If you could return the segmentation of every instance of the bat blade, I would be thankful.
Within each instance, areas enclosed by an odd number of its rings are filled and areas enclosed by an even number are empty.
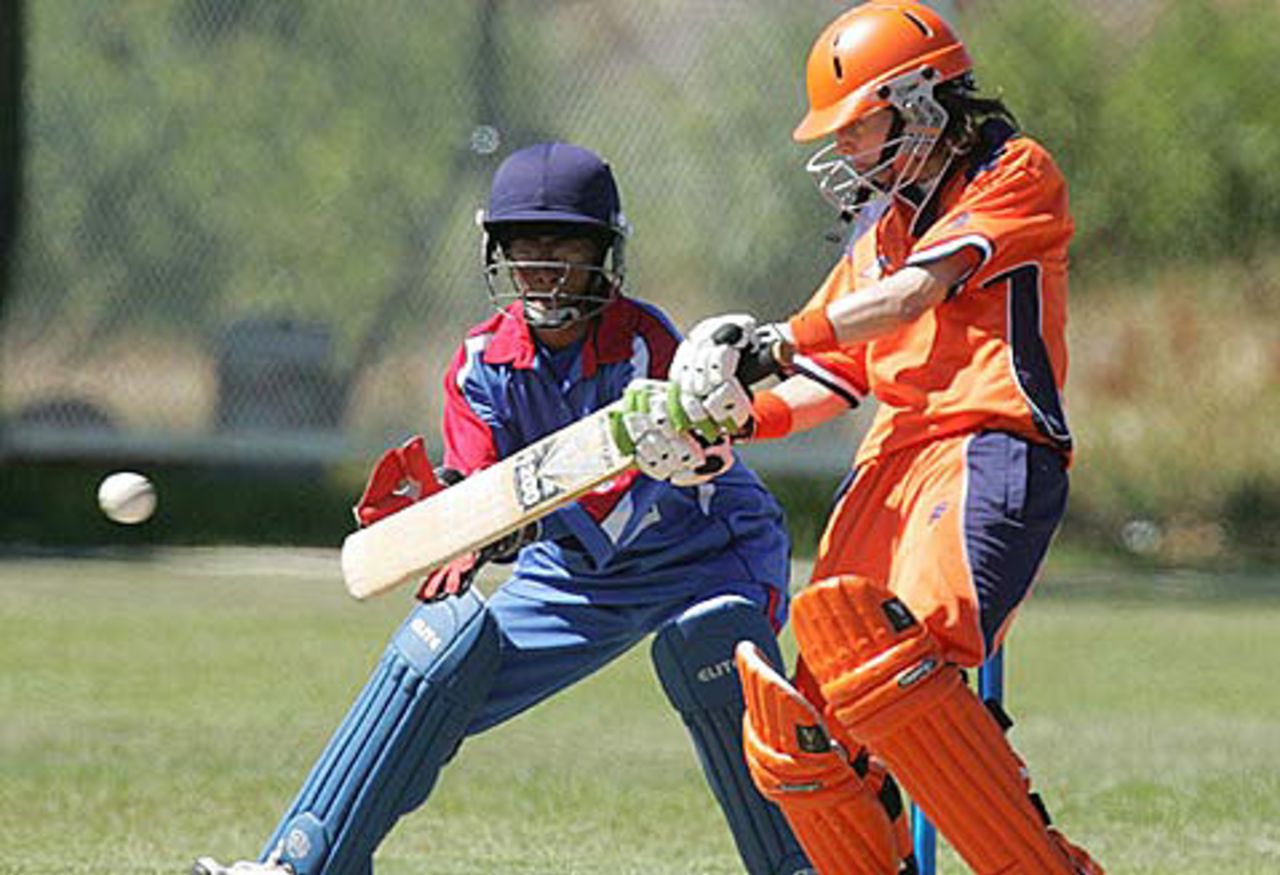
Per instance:
[[[405,584],[463,554],[478,549],[558,509],[630,468],[634,457],[621,451],[613,440],[608,415],[615,407],[609,406],[526,447],[452,487],[347,536],[341,550],[342,573],[348,591],[355,599],[365,599]]]

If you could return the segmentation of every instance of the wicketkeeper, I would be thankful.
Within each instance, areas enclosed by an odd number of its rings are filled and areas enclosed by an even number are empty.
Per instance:
[[[808,111],[793,134],[798,142],[827,141],[807,164],[822,192],[852,225],[846,249],[808,305],[786,322],[760,326],[749,316],[722,316],[699,323],[676,354],[670,377],[680,390],[652,416],[676,425],[677,437],[716,432],[773,440],[827,421],[872,395],[879,407],[825,528],[810,587],[797,597],[792,615],[802,660],[793,682],[785,680],[776,659],[747,643],[737,659],[748,700],[747,756],[759,787],[782,807],[816,869],[824,875],[892,875],[902,863],[871,778],[886,767],[973,870],[984,875],[1092,875],[1102,868],[1053,827],[1006,735],[1006,715],[980,701],[963,677],[998,648],[1064,514],[1072,440],[1064,412],[1068,244],[1073,232],[1064,178],[1046,149],[1020,133],[1003,103],[977,93],[966,48],[937,13],[917,2],[868,2],[835,19],[813,44],[807,67]],[[748,395],[745,372],[765,369],[788,377],[775,388]]]
[[[632,471],[481,554],[465,556],[428,576],[412,611],[257,859],[226,866],[204,857],[195,866],[196,875],[351,875],[371,872],[373,852],[398,818],[425,803],[441,769],[465,738],[501,723],[599,669],[654,632],[652,656],[658,679],[687,727],[713,794],[723,810],[747,871],[761,875],[812,871],[781,813],[753,786],[742,751],[743,697],[733,664],[734,643],[745,640],[778,661],[776,634],[786,618],[789,547],[781,510],[753,473],[734,460],[726,441],[712,448],[690,438],[665,460],[651,451],[660,428],[647,418],[649,384],[639,383],[625,428],[660,480]],[[622,295],[626,226],[611,168],[587,148],[547,142],[512,153],[495,173],[483,225],[484,274],[499,312],[468,332],[444,378],[444,470],[433,471],[419,438],[385,454],[356,510],[366,525],[615,401],[633,379],[665,376],[680,338],[661,311]],[[511,576],[486,600],[468,585],[485,560],[513,561]]]

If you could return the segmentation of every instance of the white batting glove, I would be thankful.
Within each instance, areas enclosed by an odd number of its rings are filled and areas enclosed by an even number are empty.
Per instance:
[[[679,387],[682,405],[693,426],[704,438],[711,439],[722,433],[738,433],[750,418],[750,395],[735,375],[743,350],[747,349],[758,326],[755,318],[747,314],[731,314],[705,319],[697,324],[678,348],[669,370],[669,379]],[[725,334],[731,335],[732,339],[726,343]]]
[[[788,367],[782,364],[783,349],[790,341],[782,323],[759,325],[753,317],[742,313],[706,319],[697,324],[677,350],[668,376],[679,386],[681,403],[693,427],[704,439],[709,440],[720,434],[736,436],[746,431],[751,418],[751,395],[745,382],[755,382],[771,374],[784,375]]]
[[[757,320],[749,314],[729,314],[705,319],[697,323],[678,347],[669,370],[669,378],[680,386],[682,391],[700,397],[705,396],[727,379],[733,379],[742,350],[746,348],[757,327]],[[725,333],[737,334],[730,343],[716,337]]]
[[[730,437],[722,435],[712,444],[702,447],[705,459],[702,465],[692,470],[681,470],[672,476],[671,482],[674,486],[686,487],[699,485],[723,474],[733,466],[735,458]]]
[[[613,417],[615,439],[623,450],[632,453],[641,472],[654,479],[669,480],[682,471],[693,471],[705,463],[705,455],[699,442],[686,431],[679,429],[672,421],[669,400],[673,395],[669,382],[641,379],[632,381],[624,392],[621,412]]]

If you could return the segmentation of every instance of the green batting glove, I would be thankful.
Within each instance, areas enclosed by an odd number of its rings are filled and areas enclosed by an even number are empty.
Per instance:
[[[707,443],[713,443],[721,437],[723,431],[721,425],[707,414],[695,419],[691,417],[685,405],[680,388],[676,383],[667,383],[666,410],[668,419],[676,430],[697,435]]]

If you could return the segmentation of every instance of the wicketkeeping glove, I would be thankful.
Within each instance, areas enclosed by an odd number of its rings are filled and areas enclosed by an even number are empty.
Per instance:
[[[377,461],[359,501],[353,509],[358,525],[367,526],[443,489],[445,485],[437,477],[426,452],[424,437],[416,436],[398,447],[387,450]]]
[[[463,554],[430,573],[418,588],[417,597],[424,602],[461,594],[470,586],[479,570],[487,563],[492,561],[501,563],[513,561],[522,548],[540,537],[540,524],[535,521],[481,549]]]
[[[444,467],[433,468],[427,455],[423,437],[417,436],[398,447],[388,450],[378,460],[354,512],[358,523],[367,526],[465,479],[463,472]],[[488,561],[506,562],[513,560],[521,548],[540,537],[540,524],[536,521],[483,548],[463,555],[430,573],[420,586],[417,595],[420,600],[428,601],[461,593],[467,589],[481,567]]]
[[[456,558],[430,573],[421,583],[416,595],[419,600],[426,602],[460,594],[468,588],[482,564],[478,552],[472,551]]]

